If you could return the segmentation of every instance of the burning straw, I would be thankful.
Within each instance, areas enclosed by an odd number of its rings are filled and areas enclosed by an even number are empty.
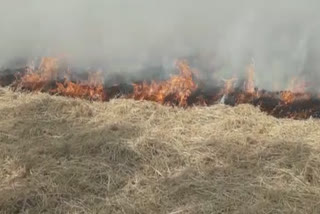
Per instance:
[[[177,62],[177,74],[173,75],[168,79],[159,81],[155,80],[149,82],[142,80],[140,82],[110,85],[105,85],[105,79],[109,78],[104,76],[102,71],[89,71],[85,78],[78,76],[77,72],[73,72],[58,59],[48,57],[43,59],[38,67],[31,66],[16,73],[14,79],[11,74],[0,76],[0,85],[9,85],[16,90],[29,91],[39,91],[57,95],[81,98],[96,101],[107,101],[117,97],[132,98],[136,100],[145,100],[157,102],[161,104],[182,107],[188,107],[196,105],[205,106],[221,103],[233,106],[241,104],[251,104],[272,115],[280,118],[287,117],[297,119],[306,119],[311,117],[316,118],[320,117],[320,95],[305,91],[305,86],[304,82],[293,78],[287,91],[267,91],[259,89],[255,86],[255,69],[253,63],[248,66],[246,78],[243,82],[243,85],[236,83],[236,77],[225,81],[224,85],[215,85],[214,87],[201,84],[201,80],[197,79],[197,72],[188,65],[188,62],[181,60]]]

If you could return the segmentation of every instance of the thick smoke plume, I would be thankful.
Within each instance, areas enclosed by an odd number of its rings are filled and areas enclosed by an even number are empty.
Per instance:
[[[173,61],[178,58],[187,58],[193,66],[206,73],[206,78],[229,78],[234,75],[239,76],[245,72],[245,66],[254,61],[256,72],[256,80],[259,87],[271,89],[277,86],[281,88],[285,87],[290,77],[297,76],[311,82],[320,77],[319,71],[320,41],[319,25],[320,17],[318,1],[285,0],[277,1],[248,0],[244,1],[229,0],[223,1],[219,0],[170,0],[97,0],[93,1],[85,0],[32,0],[26,1],[10,0],[1,0],[0,15],[0,67],[16,66],[20,63],[38,56],[46,56],[63,54],[70,57],[76,66],[100,66],[107,72],[117,72],[121,73],[130,72],[134,74],[142,71],[151,73],[158,68],[168,72],[172,69]]]

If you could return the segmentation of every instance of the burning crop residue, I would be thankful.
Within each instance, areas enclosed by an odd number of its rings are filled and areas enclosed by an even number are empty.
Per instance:
[[[185,107],[196,105],[206,106],[221,103],[234,106],[240,104],[251,104],[272,115],[281,118],[285,117],[297,119],[305,119],[311,117],[320,117],[320,103],[319,94],[313,94],[305,91],[306,83],[298,78],[293,78],[289,85],[287,90],[272,92],[258,89],[255,85],[255,69],[253,63],[248,66],[245,80],[240,85],[236,77],[225,80],[223,84],[217,86],[213,89],[203,86],[197,78],[197,72],[189,66],[186,61],[177,61],[176,66],[179,74],[172,75],[169,79],[160,81],[154,80],[150,82],[144,81],[132,83],[111,85],[104,84],[106,78],[101,71],[88,71],[86,75],[79,77],[78,72],[74,72],[57,58],[46,57],[42,59],[38,66],[31,65],[24,69],[12,71],[8,70],[3,72],[0,76],[0,85],[5,86],[9,86],[15,90],[47,92],[51,94],[86,99],[94,101],[106,101],[120,96],[126,98],[131,98],[137,100],[147,100],[156,102],[167,105]]]
[[[64,82],[62,83],[57,83],[57,87],[49,91],[53,93],[65,96],[74,97],[86,98],[92,100],[96,100],[103,101],[107,100],[107,97],[103,87],[103,81],[102,74],[99,72],[94,72],[96,73],[91,73],[88,80],[86,81],[76,83],[72,82],[69,78],[65,78]]]
[[[182,107],[187,106],[187,100],[190,95],[197,89],[197,85],[193,79],[193,72],[187,63],[182,61],[177,62],[177,66],[179,70],[179,75],[173,75],[170,79],[166,81],[158,82],[154,81],[150,84],[144,83],[134,84],[134,91],[131,96],[135,99],[140,100],[149,100],[158,102],[162,104],[168,103],[169,104],[177,105]]]
[[[18,78],[13,84],[16,89],[32,91],[37,91],[48,92],[52,94],[56,94],[64,96],[84,98],[85,99],[104,101],[106,100],[106,95],[103,88],[103,77],[101,72],[95,72],[89,73],[87,80],[80,80],[72,81],[72,74],[69,69],[61,70],[59,66],[59,62],[57,58],[45,57],[47,58],[43,58],[38,68],[34,68],[33,66],[27,68],[25,74]]]

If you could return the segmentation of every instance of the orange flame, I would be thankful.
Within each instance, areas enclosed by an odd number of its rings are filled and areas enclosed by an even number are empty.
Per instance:
[[[250,93],[252,93],[252,95],[255,91],[255,86],[254,79],[255,73],[254,64],[252,63],[248,66],[247,71],[247,76],[246,81],[244,85],[244,88],[245,92]]]
[[[232,93],[234,90],[234,84],[237,79],[234,77],[233,77],[230,79],[223,80],[224,82],[224,87],[222,93],[226,95]]]
[[[101,72],[97,72],[95,73],[91,73],[89,76],[88,81],[83,82],[75,83],[72,82],[67,79],[65,79],[64,83],[57,83],[57,88],[50,91],[53,93],[57,93],[57,94],[66,96],[84,98],[92,100],[96,100],[103,101],[107,99],[107,97],[104,91],[103,82],[103,78]]]
[[[34,69],[33,67],[29,67],[26,74],[21,79],[19,86],[33,91],[39,91],[43,90],[45,86],[49,84],[50,80],[56,80],[57,78],[58,59],[50,57],[46,57],[42,59],[38,70]]]
[[[172,76],[169,80],[160,82],[158,83],[154,81],[149,84],[145,83],[139,84],[133,84],[134,88],[133,98],[139,100],[150,100],[158,102],[163,104],[168,101],[172,101],[177,102],[177,105],[182,106],[187,106],[187,99],[191,94],[191,93],[197,89],[197,84],[193,80],[192,76],[194,72],[185,61],[178,61],[177,64],[180,74]],[[165,100],[169,98],[171,100]]]
[[[309,99],[310,97],[310,95],[306,93],[305,94],[306,85],[305,81],[296,77],[293,77],[290,82],[288,87],[286,91],[281,92],[281,99],[287,104],[291,103],[298,99]]]
[[[306,88],[306,82],[302,79],[296,78],[298,77],[293,77],[290,82],[289,85],[288,90],[294,93],[304,93]]]
[[[80,83],[75,83],[70,80],[71,72],[69,68],[64,71],[59,71],[59,62],[58,58],[48,57],[44,57],[39,65],[38,69],[32,68],[33,67],[28,68],[27,73],[23,76],[18,84],[18,87],[29,90],[34,91],[41,91],[45,89],[52,93],[56,93],[60,95],[75,97],[85,98],[93,100],[105,100],[106,96],[104,92],[102,72],[91,73],[89,76],[88,81],[78,82]],[[64,83],[58,82],[58,76],[64,76]],[[53,82],[55,85],[54,89],[49,84]]]
[[[287,104],[292,103],[295,99],[295,94],[293,92],[289,91],[284,91],[282,92],[281,93],[281,99]]]
[[[124,92],[127,98],[133,98],[139,100],[149,100],[164,104],[179,105],[177,106],[185,107],[191,104],[202,105],[211,105],[219,101],[226,104],[237,105],[243,103],[249,103],[259,106],[262,110],[281,117],[307,118],[309,116],[316,116],[320,115],[318,108],[318,101],[311,99],[314,95],[310,93],[306,93],[306,84],[303,79],[293,78],[288,86],[288,90],[279,92],[271,92],[255,88],[255,71],[253,63],[248,66],[247,71],[247,77],[242,89],[233,87],[236,80],[235,77],[226,80],[223,88],[214,89],[213,91],[197,90],[198,86],[194,80],[195,73],[185,61],[177,61],[177,67],[179,74],[171,76],[169,80],[146,83],[133,84],[133,93]],[[106,101],[113,97],[113,89],[110,90],[104,86],[104,77],[102,71],[91,72],[86,80],[81,81],[75,77],[65,63],[61,63],[60,58],[44,57],[38,67],[32,65],[24,72],[15,75],[16,82],[13,82],[13,87],[17,87],[23,90],[38,91],[47,92],[66,96],[83,98],[93,100]],[[308,100],[306,103],[300,102],[302,100]],[[199,89],[203,89],[200,82]]]

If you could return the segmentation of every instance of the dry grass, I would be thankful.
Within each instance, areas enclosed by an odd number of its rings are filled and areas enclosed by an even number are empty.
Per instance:
[[[0,89],[0,213],[169,213],[173,214],[184,213],[320,213],[320,122],[315,120],[299,121],[275,119],[248,105],[242,105],[234,108],[221,105],[206,108],[202,107],[185,110],[163,106],[150,102],[138,102],[130,100],[114,100],[108,103],[91,102],[39,94],[35,95],[14,93],[6,89]]]

